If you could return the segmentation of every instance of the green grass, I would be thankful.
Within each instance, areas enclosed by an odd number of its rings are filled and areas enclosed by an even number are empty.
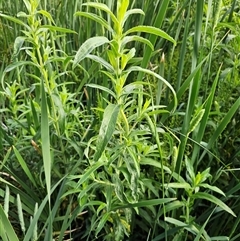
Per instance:
[[[239,240],[239,197],[240,121],[239,42],[239,8],[236,1],[133,1],[54,1],[20,0],[14,4],[10,1],[0,2],[0,53],[1,57],[0,80],[0,232],[1,240],[117,240],[179,241],[196,240]]]

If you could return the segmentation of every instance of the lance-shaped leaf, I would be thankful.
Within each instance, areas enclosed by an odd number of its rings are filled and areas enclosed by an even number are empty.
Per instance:
[[[101,156],[113,133],[115,129],[115,127],[117,120],[120,107],[119,105],[109,104],[105,110],[104,113],[102,123],[100,128],[99,135],[97,140],[97,144],[96,151],[94,156],[94,160],[96,163]]]
[[[112,21],[116,24],[118,24],[118,19],[116,17],[106,4],[93,2],[87,2],[89,3],[84,3],[83,6],[86,6],[93,7],[93,8],[101,10],[109,14],[111,18]]]
[[[122,50],[124,48],[126,44],[132,41],[142,42],[143,43],[147,45],[151,48],[152,51],[154,51],[154,47],[151,42],[147,39],[139,36],[137,35],[132,35],[130,36],[126,36],[122,39],[121,46]]]
[[[10,16],[0,13],[0,16],[4,17],[6,19],[16,23],[23,26],[29,30],[31,28],[22,21],[17,18]]]
[[[106,44],[104,43],[109,43],[109,40],[105,37],[101,36],[98,36],[90,38],[83,43],[80,47],[75,56],[73,63],[73,68],[75,68],[78,63],[82,60],[96,48],[100,46]]]
[[[44,29],[48,29],[52,31],[55,31],[63,33],[72,33],[77,34],[77,32],[66,28],[60,27],[49,25],[43,25],[39,28]]]
[[[122,26],[123,28],[124,24],[129,17],[133,14],[140,14],[144,15],[146,14],[142,11],[144,10],[138,9],[131,9],[127,11],[126,12],[124,16],[124,18],[122,22]]]
[[[194,194],[190,197],[198,199],[204,199],[216,204],[217,205],[223,209],[225,211],[229,213],[235,217],[236,217],[235,213],[224,203],[221,200],[210,194],[201,192],[199,192]]]
[[[128,35],[129,33],[138,32],[143,32],[156,35],[163,38],[168,40],[172,42],[175,46],[176,45],[176,41],[169,35],[165,32],[161,30],[158,28],[150,26],[146,26],[141,25],[134,27],[130,29],[125,32],[125,35]]]
[[[45,91],[44,84],[43,80],[42,79],[41,86],[41,99],[42,97],[41,104],[41,132],[42,146],[43,160],[43,164],[46,182],[47,191],[49,200],[50,203],[51,180],[51,162],[50,143],[49,123],[47,100]]]
[[[97,14],[84,12],[78,11],[80,12],[77,12],[73,15],[78,16],[83,16],[93,20],[98,23],[102,26],[106,28],[108,31],[113,32],[113,29],[112,28],[105,19],[98,15]]]

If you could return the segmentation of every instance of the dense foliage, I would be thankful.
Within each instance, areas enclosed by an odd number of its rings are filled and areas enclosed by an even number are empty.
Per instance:
[[[17,0],[0,3],[0,165],[0,236],[2,241],[35,240],[117,240],[149,240],[153,241],[164,240],[238,240],[240,236],[240,174],[240,64],[239,60],[240,44],[240,9],[236,0],[187,1],[159,0],[133,1],[125,0],[77,1]]]

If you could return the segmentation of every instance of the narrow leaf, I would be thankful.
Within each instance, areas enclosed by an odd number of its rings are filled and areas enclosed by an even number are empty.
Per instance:
[[[127,11],[125,12],[127,13],[125,13],[122,25],[124,25],[125,21],[126,22],[130,15],[135,14],[140,14],[144,15],[146,14],[142,11],[144,10],[138,9],[131,9]]]
[[[176,41],[169,35],[165,32],[161,30],[158,28],[151,26],[146,26],[141,25],[134,27],[130,29],[125,32],[125,35],[128,35],[129,33],[138,32],[143,32],[156,35],[163,38],[168,40],[172,42],[175,46],[176,45]]]
[[[46,19],[47,17],[49,21],[50,20],[53,24],[54,22],[54,21],[50,13],[44,10],[39,10],[38,13],[39,13],[46,17]]]
[[[176,94],[173,88],[166,79],[165,79],[156,73],[148,69],[143,68],[138,66],[133,66],[128,69],[128,71],[129,73],[133,71],[146,73],[147,74],[151,75],[156,78],[162,81],[171,91],[173,95],[174,99],[174,105],[172,111],[173,113],[177,106],[177,99]]]
[[[83,6],[86,6],[93,7],[100,10],[104,11],[110,15],[112,21],[116,24],[118,24],[118,19],[116,17],[106,4],[94,2],[87,2],[89,3],[84,3]]]
[[[76,189],[88,179],[93,172],[97,170],[97,169],[105,164],[105,160],[107,159],[103,158],[100,158],[95,164],[91,165],[89,169],[85,171],[84,175],[77,175],[69,176],[69,179],[79,179],[79,180],[75,188],[76,188]]]
[[[95,235],[97,236],[98,234],[103,228],[105,224],[108,220],[110,215],[110,213],[105,213],[101,218],[99,223],[97,227]]]
[[[128,43],[133,41],[140,42],[141,42],[147,45],[151,48],[152,51],[154,51],[154,47],[151,42],[147,39],[137,35],[134,35],[130,36],[126,36],[122,39],[121,48],[125,48],[123,47]]]
[[[82,60],[96,48],[100,46],[106,44],[104,43],[109,43],[109,40],[105,37],[101,36],[98,36],[90,38],[83,43],[80,47],[75,56],[73,63],[73,68],[75,68],[78,63]]]
[[[0,16],[4,17],[6,19],[16,23],[23,26],[28,29],[29,29],[28,25],[27,25],[22,21],[17,18],[10,16],[0,13]]]
[[[176,200],[176,198],[164,198],[160,199],[155,199],[140,201],[136,203],[131,203],[117,206],[113,207],[113,211],[118,209],[127,208],[143,207],[150,206],[159,205],[170,202]]]
[[[47,191],[49,200],[50,203],[51,178],[51,161],[50,146],[50,142],[49,127],[48,112],[47,103],[45,90],[44,86],[44,82],[42,80],[41,85],[41,99],[42,97],[41,104],[41,133],[42,145],[43,163],[46,182]]]
[[[210,194],[201,192],[199,192],[194,194],[190,197],[198,199],[204,199],[209,201],[217,205],[227,212],[234,216],[235,217],[236,217],[235,213],[224,203],[221,200]]]
[[[108,71],[113,73],[114,71],[113,67],[106,61],[102,58],[96,55],[93,55],[89,54],[85,57],[91,59],[96,62],[100,64],[105,67]]]
[[[112,28],[105,19],[100,16],[93,13],[83,12],[77,12],[73,15],[78,16],[83,16],[91,19],[98,23],[102,26],[106,28],[108,31],[113,32],[113,29]]]
[[[44,29],[48,29],[52,31],[55,31],[65,33],[72,33],[77,34],[77,32],[69,29],[55,26],[49,25],[43,25],[39,28]]]
[[[0,205],[0,218],[1,216],[0,223],[1,224],[0,231],[0,237],[4,237],[7,236],[8,238],[8,240],[15,241],[19,241],[19,240],[12,226],[5,213],[1,204]]]
[[[29,179],[33,184],[36,187],[37,186],[35,181],[30,170],[29,169],[26,163],[19,152],[18,151],[13,145],[13,150],[17,158],[17,159],[23,170]]]
[[[116,96],[114,92],[108,88],[107,87],[95,84],[87,84],[86,86],[93,88],[96,88],[104,91],[108,93],[113,97],[116,99]]]
[[[205,189],[209,189],[220,194],[224,196],[226,196],[224,192],[222,190],[215,186],[212,186],[208,184],[204,183],[200,184],[199,183],[199,187],[204,187]]]
[[[109,104],[105,110],[104,113],[102,123],[100,128],[99,135],[97,141],[97,146],[96,151],[94,156],[94,160],[96,163],[102,154],[112,135],[115,129],[115,127],[117,120],[120,107],[119,105]]]
[[[210,149],[220,135],[229,123],[233,116],[239,108],[240,106],[240,96],[232,106],[230,110],[226,113],[224,118],[223,118],[221,122],[213,134],[208,142],[207,147],[207,149]],[[207,151],[205,149],[201,156],[199,162],[202,160]]]
[[[174,188],[172,189],[178,188],[176,189],[180,188],[187,189],[187,190],[191,188],[191,186],[186,182],[182,183],[167,183],[163,185],[167,188]]]
[[[18,67],[25,65],[27,66],[28,65],[32,65],[37,67],[39,66],[30,61],[17,61],[19,62],[14,62],[14,63],[9,65],[5,68],[4,72],[9,72]]]

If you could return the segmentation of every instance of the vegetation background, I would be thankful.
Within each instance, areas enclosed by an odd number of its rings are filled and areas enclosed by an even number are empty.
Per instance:
[[[4,241],[33,240],[149,240],[153,241],[164,240],[240,240],[240,185],[239,181],[240,149],[240,8],[238,0],[180,0],[149,0],[141,1],[115,0],[69,1],[25,0],[6,1],[0,0],[0,223],[0,239]]]

